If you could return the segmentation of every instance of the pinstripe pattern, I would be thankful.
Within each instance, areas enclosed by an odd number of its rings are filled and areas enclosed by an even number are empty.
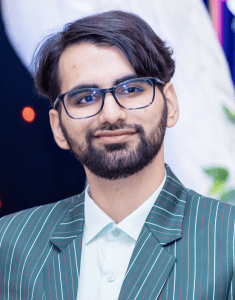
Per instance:
[[[234,299],[235,283],[234,269],[235,265],[235,207],[202,196],[184,187],[166,164],[167,176],[165,184],[150,212],[140,234],[129,263],[118,299],[123,300],[151,300],[156,299],[167,300],[230,299]],[[84,193],[56,203],[23,211],[0,219],[0,300],[76,300],[79,281],[79,276],[84,220]]]

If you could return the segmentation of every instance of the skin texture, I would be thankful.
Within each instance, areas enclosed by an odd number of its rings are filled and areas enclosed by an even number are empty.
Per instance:
[[[63,149],[70,149],[75,155],[83,163],[89,184],[91,197],[99,207],[117,223],[118,223],[142,204],[160,186],[165,174],[163,144],[161,140],[164,135],[164,126],[173,127],[177,121],[179,113],[177,99],[173,85],[169,82],[164,87],[163,91],[166,98],[167,114],[164,118],[164,100],[159,88],[155,88],[155,99],[150,106],[139,110],[126,110],[118,106],[111,94],[106,94],[103,110],[96,116],[86,119],[75,120],[69,117],[62,107],[61,121],[57,111],[53,109],[49,111],[50,122],[56,143]],[[93,45],[88,42],[69,46],[62,54],[59,63],[59,73],[61,81],[61,93],[67,92],[78,85],[93,85],[100,88],[109,88],[115,85],[115,81],[125,76],[134,75],[135,71],[123,53],[116,46],[110,47]],[[90,141],[92,148],[101,153],[111,167],[117,167],[117,160],[124,162],[130,162],[130,158],[136,157],[137,150],[143,137],[153,145],[158,143],[159,147],[149,162],[137,172],[123,176],[117,176],[111,180],[94,173],[85,165],[84,154],[89,148],[89,141],[87,137],[89,134],[93,137]],[[109,136],[115,132],[116,136]]]

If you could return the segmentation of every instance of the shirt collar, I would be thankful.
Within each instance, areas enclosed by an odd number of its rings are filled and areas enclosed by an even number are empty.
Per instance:
[[[114,221],[90,198],[89,191],[89,185],[85,190],[85,206],[84,210],[85,218],[84,233],[85,243],[88,243],[108,225],[115,225]],[[141,205],[134,211],[119,223],[116,226],[136,241],[137,241],[139,235],[147,217],[158,196],[159,195],[164,184],[166,179],[166,171],[165,176],[162,182],[156,191]]]
[[[114,223],[114,221],[101,209],[100,208],[91,198],[89,194],[89,184],[85,190],[85,199],[84,218],[85,216],[84,233],[85,243],[87,244],[88,243],[99,233],[109,224]]]
[[[134,211],[128,216],[115,226],[117,226],[118,227],[136,241],[137,241],[138,238],[142,228],[148,215],[158,196],[159,195],[164,184],[166,179],[166,173],[165,171],[165,176],[162,182],[156,191],[144,202]]]

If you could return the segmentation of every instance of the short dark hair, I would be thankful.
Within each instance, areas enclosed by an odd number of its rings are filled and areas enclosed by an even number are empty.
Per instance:
[[[144,77],[150,76],[158,78],[165,82],[169,82],[175,71],[175,63],[171,56],[173,52],[171,48],[166,46],[166,42],[160,39],[148,24],[138,16],[132,13],[115,10],[101,13],[82,18],[66,25],[61,32],[51,35],[42,43],[33,60],[35,84],[39,94],[43,95],[50,100],[51,107],[54,107],[53,103],[61,92],[60,85],[60,80],[58,72],[58,67],[60,56],[68,46],[83,42],[89,42],[97,45],[116,46],[123,52],[133,67],[137,75]]]

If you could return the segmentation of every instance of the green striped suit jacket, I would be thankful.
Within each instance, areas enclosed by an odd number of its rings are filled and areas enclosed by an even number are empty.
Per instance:
[[[185,188],[166,165],[167,177],[163,188],[147,218],[132,254],[119,295],[119,300],[162,299],[177,300],[235,299],[234,259],[235,243],[235,207],[212,199],[206,198],[192,191]],[[79,281],[79,274],[81,257],[84,220],[84,193],[56,203],[31,209],[3,217],[0,222],[0,300],[53,300],[76,300]]]

